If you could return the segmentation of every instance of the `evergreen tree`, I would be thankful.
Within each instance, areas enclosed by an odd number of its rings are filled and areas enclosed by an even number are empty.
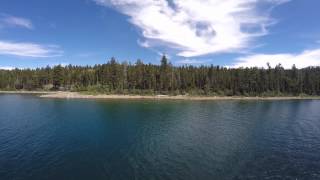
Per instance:
[[[63,80],[63,70],[61,65],[57,65],[59,66],[55,66],[53,69],[53,86],[55,90],[56,88],[56,90],[60,88],[62,84]]]

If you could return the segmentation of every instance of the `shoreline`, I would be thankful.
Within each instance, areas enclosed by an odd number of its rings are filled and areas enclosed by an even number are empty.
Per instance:
[[[141,95],[104,95],[106,94],[90,95],[82,94],[78,92],[66,92],[60,91],[56,92],[46,91],[0,91],[0,94],[32,94],[37,95],[41,98],[60,99],[111,99],[118,100],[116,99],[133,100],[193,100],[197,101],[214,100],[320,100],[320,96],[294,96],[262,97],[257,96],[257,97],[230,96],[195,96],[179,95],[175,96],[163,95],[145,95],[147,96]]]
[[[45,91],[0,91],[0,94],[40,94],[38,95],[43,94],[55,94],[60,92]]]

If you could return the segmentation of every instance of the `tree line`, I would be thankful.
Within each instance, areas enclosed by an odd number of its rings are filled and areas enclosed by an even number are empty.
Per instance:
[[[280,64],[275,67],[271,67],[268,63],[268,68],[229,68],[218,66],[209,65],[197,66],[173,66],[164,55],[160,65],[149,64],[145,64],[139,59],[134,65],[126,62],[118,63],[114,57],[106,63],[93,66],[59,66],[33,69],[0,70],[0,90],[51,90],[74,91],[86,91],[94,93],[115,94],[160,94],[181,95],[179,94],[218,96],[262,96],[301,95],[320,95],[320,67],[310,67],[302,69],[297,69],[294,64],[291,69],[284,69]]]

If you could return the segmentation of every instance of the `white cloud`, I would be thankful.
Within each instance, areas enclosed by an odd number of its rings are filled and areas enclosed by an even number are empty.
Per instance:
[[[67,62],[62,62],[58,63],[55,63],[48,66],[54,67],[55,66],[59,66],[59,65],[63,67],[66,67],[71,64]]]
[[[142,34],[146,41],[139,43],[145,47],[155,47],[162,46],[169,47],[178,51],[177,55],[185,57],[190,57],[216,53],[233,52],[238,52],[248,47],[255,38],[268,34],[267,28],[275,22],[270,16],[270,10],[263,10],[258,8],[260,4],[271,7],[287,2],[289,0],[93,0],[102,6],[113,7],[130,18],[130,22],[142,30]]]
[[[0,66],[0,70],[12,70],[16,68],[9,66]]]
[[[242,57],[241,57],[237,59],[235,64],[232,65],[232,67],[262,67],[266,68],[268,62],[273,67],[274,67],[280,63],[284,68],[288,69],[292,67],[294,63],[295,64],[297,68],[303,68],[311,66],[320,66],[320,49],[315,49],[311,50],[306,50],[299,54],[288,54],[290,53],[284,54],[259,54]]]
[[[5,26],[16,26],[25,28],[29,29],[33,29],[33,25],[31,21],[28,19],[20,17],[17,17],[9,15],[3,15],[1,16],[0,17],[0,24],[2,27]]]
[[[0,55],[11,55],[25,57],[52,57],[61,56],[63,52],[60,50],[58,46],[49,45],[49,46],[33,43],[19,43],[15,42],[1,41],[0,39]]]
[[[176,64],[181,65],[195,65],[206,64],[210,61],[206,60],[190,59],[182,59],[184,60],[179,60],[175,62]]]

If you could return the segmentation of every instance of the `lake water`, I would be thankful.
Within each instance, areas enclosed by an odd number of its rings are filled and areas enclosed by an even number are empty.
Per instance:
[[[43,99],[30,95],[0,95],[0,180],[62,180],[143,179],[147,180],[166,179],[182,180],[193,179],[197,180],[228,179],[320,179],[320,101],[312,100],[264,101],[146,101],[61,100]]]

